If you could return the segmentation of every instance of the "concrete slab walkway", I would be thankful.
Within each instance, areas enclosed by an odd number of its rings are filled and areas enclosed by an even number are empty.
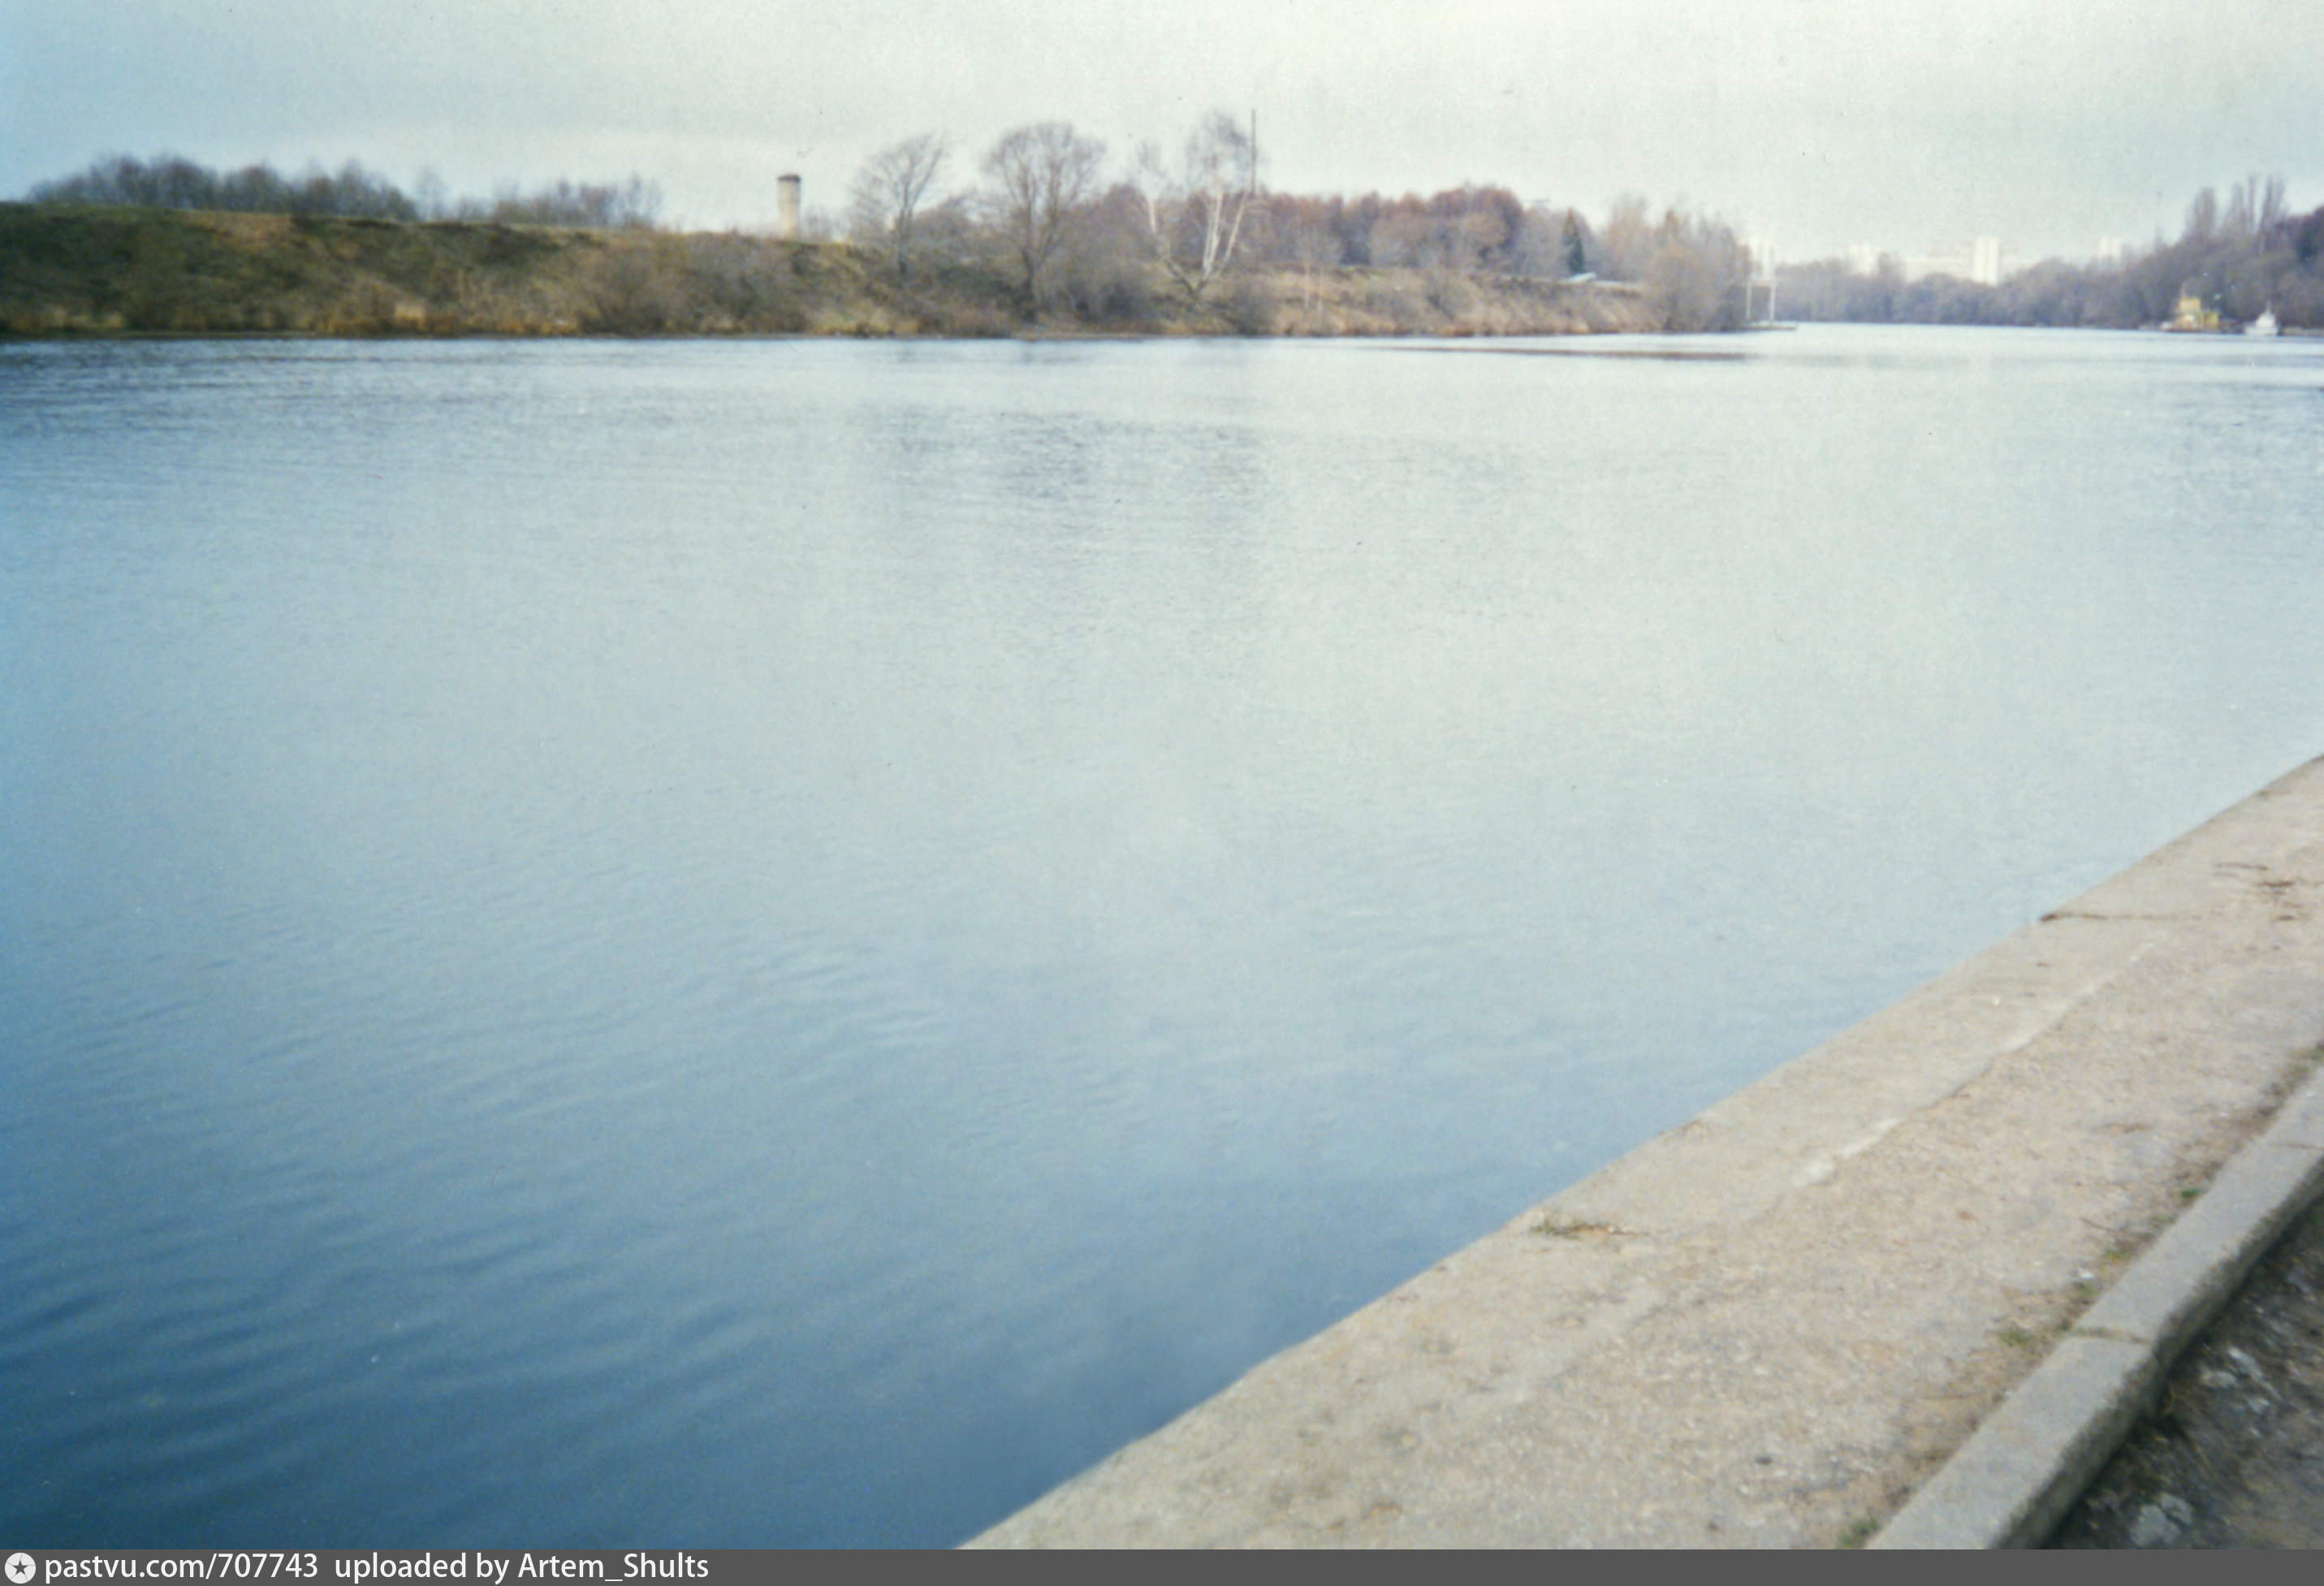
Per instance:
[[[976,1538],[973,1545],[1825,1545],[1864,1542],[1923,1486],[2260,1130],[2313,1067],[2324,1033],[2324,760],[2309,764],[2004,942],[1447,1259]]]

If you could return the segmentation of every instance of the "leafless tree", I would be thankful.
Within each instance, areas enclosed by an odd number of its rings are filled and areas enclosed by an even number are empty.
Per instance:
[[[1434,227],[1427,216],[1414,209],[1397,208],[1381,215],[1371,226],[1370,247],[1372,263],[1384,268],[1424,268],[1439,263],[1433,247]]]
[[[2255,171],[2246,182],[2236,184],[2232,190],[2221,228],[2229,240],[2250,243],[2255,252],[2264,252],[2271,235],[2284,217],[2284,181],[2279,174],[2264,181]]]
[[[1517,220],[1515,235],[1509,239],[1505,251],[1510,272],[1523,276],[1554,279],[1581,273],[1585,266],[1579,262],[1580,247],[1578,219],[1571,210],[1561,210],[1538,203],[1528,207]]]
[[[162,155],[148,162],[120,155],[102,160],[75,177],[36,185],[27,196],[33,203],[146,207],[409,220],[420,214],[413,201],[383,178],[351,161],[335,175],[314,165],[300,175],[287,178],[263,163],[224,174],[179,156]]]
[[[1248,133],[1222,110],[1209,114],[1186,142],[1178,169],[1170,171],[1152,144],[1140,150],[1139,182],[1146,199],[1148,227],[1157,257],[1191,301],[1199,301],[1206,289],[1231,265],[1246,217],[1258,194],[1259,155],[1255,115]]]
[[[1311,214],[1296,214],[1277,226],[1279,240],[1290,262],[1299,270],[1302,281],[1304,309],[1311,317],[1317,313],[1321,300],[1319,272],[1338,265],[1341,254],[1340,241],[1320,217]]]
[[[2279,173],[2269,177],[2263,190],[2259,207],[2258,228],[2263,236],[2271,233],[2284,220],[2286,210],[2284,178]]]
[[[1599,273],[1616,281],[1636,281],[1642,277],[1654,246],[1654,227],[1646,200],[1640,195],[1626,194],[1616,199],[1598,244]]]
[[[1683,216],[1673,208],[1651,234],[1651,249],[1641,280],[1666,332],[1739,330],[1748,320],[1748,254],[1729,226],[1714,218]]]
[[[2188,208],[2182,239],[2208,243],[2212,240],[2219,226],[2219,205],[2216,189],[2207,188],[2197,194]]]
[[[925,134],[888,145],[867,161],[851,185],[850,235],[887,248],[899,280],[908,276],[916,242],[916,220],[943,170],[949,151],[945,139],[937,134]]]
[[[526,195],[512,183],[501,186],[489,205],[466,199],[457,207],[458,217],[509,223],[607,229],[652,230],[661,201],[659,185],[633,174],[625,184],[577,184],[564,179]]]
[[[1077,134],[1070,123],[1047,122],[1019,127],[1003,135],[985,156],[982,167],[999,187],[993,203],[994,220],[1020,267],[1028,303],[1037,309],[1043,303],[1047,272],[1079,209],[1094,195],[1105,152],[1103,143]]]

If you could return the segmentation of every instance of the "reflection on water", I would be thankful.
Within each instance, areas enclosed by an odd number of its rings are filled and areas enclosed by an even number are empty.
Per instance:
[[[1739,341],[1593,345],[1717,358],[1416,357],[1373,345],[124,344],[0,346],[0,1411],[17,1441],[0,1480],[0,1531],[32,1545],[496,1545],[949,1542],[973,1530],[1454,1248],[2324,748],[2319,349],[2104,335],[1821,328]]]

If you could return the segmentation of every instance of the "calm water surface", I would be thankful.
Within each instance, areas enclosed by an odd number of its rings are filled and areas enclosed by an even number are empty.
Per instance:
[[[1423,1267],[2324,749],[2324,343],[1836,327],[1701,345],[1741,357],[1692,362],[1369,345],[183,344],[0,346],[0,1531],[11,1545],[759,1545],[955,1541]]]

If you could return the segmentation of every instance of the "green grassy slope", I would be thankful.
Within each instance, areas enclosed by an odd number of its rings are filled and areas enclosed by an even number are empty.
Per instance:
[[[600,231],[476,222],[416,222],[0,204],[0,335],[267,333],[324,336],[850,334],[952,336],[1093,332],[1152,334],[1532,334],[1655,328],[1650,307],[1632,290],[1406,271],[1277,272],[1239,276],[1216,300],[1191,305],[1155,281],[1115,280],[1077,313],[1072,291],[1039,318],[1023,313],[1019,294],[994,271],[962,264],[902,284],[868,254],[844,244],[786,242],[736,235]]]

